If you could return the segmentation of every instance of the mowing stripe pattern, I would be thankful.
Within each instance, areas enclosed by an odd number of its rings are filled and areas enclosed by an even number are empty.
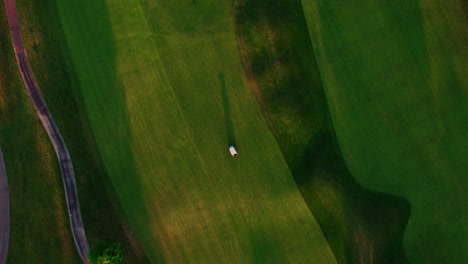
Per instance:
[[[468,186],[466,179],[468,148],[466,133],[468,129],[468,27],[456,1],[414,0],[387,1],[379,0],[360,0],[358,4],[335,0],[319,1],[302,0],[311,36],[340,146],[349,167],[358,181],[366,188],[404,197],[410,203],[411,213],[403,239],[403,249],[410,263],[468,263],[467,225],[468,221],[466,190]]]
[[[105,167],[129,223],[152,263],[253,263],[257,262],[322,263],[336,263],[334,256],[314,217],[303,200],[272,134],[267,126],[244,78],[231,21],[231,10],[228,1],[140,1],[136,0],[114,1],[56,1],[65,36],[79,83],[83,104],[90,121],[90,126]],[[228,147],[235,135],[239,156],[235,159],[229,155]]]

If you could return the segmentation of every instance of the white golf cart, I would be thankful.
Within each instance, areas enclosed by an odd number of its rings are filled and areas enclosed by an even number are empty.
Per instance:
[[[230,145],[232,146],[229,146],[229,151],[231,155],[232,156],[234,157],[238,155],[237,151],[234,145]]]

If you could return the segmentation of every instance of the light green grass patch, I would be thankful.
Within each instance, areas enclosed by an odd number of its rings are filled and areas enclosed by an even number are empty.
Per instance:
[[[468,30],[466,22],[455,1],[362,1],[345,4],[341,1],[314,1],[302,0],[335,125],[342,149],[353,175],[364,185],[376,190],[402,195],[410,200],[412,212],[404,239],[405,251],[410,261],[416,263],[464,263],[468,260],[466,239],[467,231],[467,201],[465,193],[468,150],[468,141],[465,135],[468,128],[468,70],[466,66],[468,59]]]
[[[129,0],[125,1],[107,1],[105,5],[90,1],[58,3],[68,42],[81,85],[85,105],[97,143],[114,186],[130,223],[151,261],[162,260],[166,262],[179,263],[190,261],[216,263],[256,262],[260,259],[276,259],[294,263],[334,263],[335,259],[313,216],[302,199],[276,143],[265,123],[243,77],[240,61],[229,19],[230,10],[227,3],[175,1],[160,4]],[[221,72],[225,77],[235,135],[240,155],[235,159],[229,156],[222,100],[222,89],[218,76]],[[84,12],[76,13],[77,8],[83,8]]]

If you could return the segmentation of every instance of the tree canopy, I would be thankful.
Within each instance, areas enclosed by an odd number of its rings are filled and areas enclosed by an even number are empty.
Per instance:
[[[116,243],[105,241],[99,241],[90,251],[88,255],[88,259],[91,264],[120,264],[123,260],[123,256],[120,243]]]

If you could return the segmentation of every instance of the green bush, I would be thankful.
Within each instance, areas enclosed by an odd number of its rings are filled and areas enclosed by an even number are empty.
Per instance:
[[[89,251],[88,258],[90,264],[120,264],[123,260],[123,255],[121,249],[120,243],[114,243],[106,241],[102,241],[97,243],[97,244],[94,248]]]

